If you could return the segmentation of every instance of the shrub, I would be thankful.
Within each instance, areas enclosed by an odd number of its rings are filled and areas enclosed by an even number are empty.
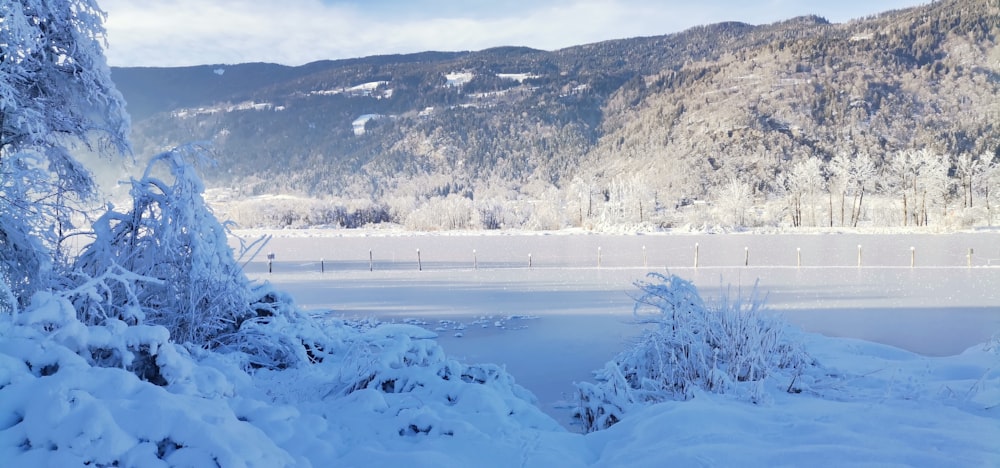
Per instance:
[[[651,273],[651,281],[636,282],[641,294],[636,300],[634,314],[643,322],[656,324],[655,329],[645,332],[633,346],[618,355],[597,373],[598,383],[578,383],[578,407],[576,416],[588,432],[607,428],[619,421],[631,406],[652,404],[668,400],[686,400],[694,397],[697,390],[732,395],[758,404],[764,397],[764,381],[774,372],[803,366],[809,360],[796,343],[787,342],[782,335],[782,322],[761,316],[764,300],[759,297],[756,285],[748,298],[727,292],[716,306],[706,306],[692,282],[677,277]]]
[[[202,197],[204,188],[189,158],[204,158],[200,148],[186,145],[153,158],[142,179],[132,181],[132,207],[125,213],[109,210],[94,223],[95,241],[85,248],[74,265],[75,274],[66,291],[83,323],[93,325],[119,320],[129,325],[150,324],[166,327],[172,341],[210,349],[228,349],[248,354],[247,364],[254,367],[284,367],[308,359],[305,346],[287,334],[273,334],[272,330],[289,328],[290,323],[304,319],[294,312],[290,298],[265,287],[254,287],[240,268],[228,244],[226,227],[217,221]],[[160,179],[153,174],[161,166],[168,170],[173,179]]]

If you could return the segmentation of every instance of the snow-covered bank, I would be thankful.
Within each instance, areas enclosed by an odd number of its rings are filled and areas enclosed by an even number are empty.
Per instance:
[[[771,388],[771,402],[757,406],[704,392],[689,401],[660,403],[606,430],[586,436],[589,442],[602,444],[600,466],[888,466],[994,466],[1000,463],[1000,449],[995,442],[1000,436],[1000,397],[996,342],[990,350],[977,345],[961,355],[944,358],[925,358],[894,348],[856,340],[827,338],[817,335],[802,335],[806,348],[827,370],[798,395]]]
[[[497,466],[804,466],[994,466],[1000,463],[1000,379],[998,342],[978,345],[955,357],[929,358],[874,343],[791,332],[818,364],[796,378],[797,393],[787,393],[791,383],[781,376],[764,382],[764,399],[757,405],[726,396],[697,391],[692,400],[664,402],[630,413],[612,428],[583,436],[566,431],[531,404],[532,398],[497,366],[465,366],[447,358],[423,330],[406,324],[351,328],[329,322],[326,332],[343,343],[314,365],[246,374],[221,354],[190,351],[165,341],[162,327],[143,327],[118,331],[78,323],[64,302],[42,296],[32,307],[17,316],[0,316],[0,460],[11,466],[392,466],[396,464],[423,467]],[[152,346],[167,383],[160,387],[123,368],[94,361],[94,349],[129,350],[142,343]],[[369,374],[373,380],[354,380]]]

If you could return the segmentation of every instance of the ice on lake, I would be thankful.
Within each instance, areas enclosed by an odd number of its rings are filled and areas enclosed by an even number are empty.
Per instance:
[[[339,317],[414,323],[436,332],[440,343],[451,357],[468,362],[491,362],[505,366],[519,382],[537,395],[541,407],[565,423],[568,414],[558,409],[571,399],[572,382],[587,380],[642,330],[632,317],[634,283],[652,271],[675,274],[693,281],[710,302],[726,289],[748,295],[755,282],[766,296],[770,311],[807,331],[874,341],[933,356],[954,355],[1000,332],[1000,233],[978,233],[937,235],[541,235],[465,234],[363,235],[335,232],[312,236],[275,236],[264,250],[275,254],[270,274],[264,254],[245,267],[253,279],[268,280],[290,293],[301,307]]]

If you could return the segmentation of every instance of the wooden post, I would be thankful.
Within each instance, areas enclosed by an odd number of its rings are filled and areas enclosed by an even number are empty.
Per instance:
[[[797,268],[801,268],[801,248],[797,248],[796,250],[797,258]]]
[[[422,271],[422,263],[421,261],[420,248],[416,249],[418,264],[418,271]]]
[[[857,250],[858,253],[857,258],[857,265],[859,269],[862,265],[862,245],[858,243]]]
[[[748,266],[749,264],[749,247],[745,247],[745,266]]]
[[[532,269],[532,256],[530,252],[528,255],[528,265],[529,269]]]
[[[474,269],[477,270],[478,270],[478,265],[477,252],[474,248],[472,252],[473,253],[474,261]]]
[[[967,264],[970,269],[972,266],[973,247],[968,249],[967,260]]]
[[[910,250],[911,252],[911,263],[910,267],[913,268],[914,268],[915,264],[915,247],[911,246]]]
[[[321,258],[320,263],[321,269],[321,273],[325,273],[325,264],[324,259]]]
[[[369,270],[370,272],[373,271],[373,253],[371,249],[369,249]]]
[[[644,267],[648,267],[648,264],[646,250],[646,246],[644,245],[642,246],[643,256],[643,265]]]
[[[699,243],[695,243],[694,260],[694,267],[697,268],[699,267]]]

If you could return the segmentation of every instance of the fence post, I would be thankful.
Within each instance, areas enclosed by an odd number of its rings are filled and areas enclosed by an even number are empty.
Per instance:
[[[694,256],[694,268],[698,268],[699,266],[699,243],[695,243]]]
[[[796,250],[797,264],[797,268],[801,268],[801,248],[798,248],[797,246]]]
[[[859,269],[862,265],[862,245],[858,243],[857,250],[858,253],[857,258],[857,265]]]
[[[648,267],[647,257],[646,250],[646,246],[644,245],[642,246],[643,256],[643,267]]]
[[[321,273],[325,273],[325,262],[323,258],[321,258],[320,263],[321,269]]]
[[[748,266],[749,264],[749,247],[745,247],[745,262],[744,266]]]
[[[528,255],[528,265],[529,269],[532,269],[532,256],[530,252]]]
[[[911,246],[910,250],[911,252],[911,263],[910,267],[913,268],[914,268],[915,264],[915,247]]]
[[[967,264],[970,269],[972,266],[973,247],[968,249],[967,260]]]
[[[477,270],[478,270],[478,265],[477,252],[474,248],[472,252],[473,253],[474,261],[474,269]]]
[[[369,270],[370,272],[373,271],[373,253],[371,249],[369,249]]]
[[[418,271],[422,271],[422,263],[421,261],[420,248],[416,249],[418,264]]]

